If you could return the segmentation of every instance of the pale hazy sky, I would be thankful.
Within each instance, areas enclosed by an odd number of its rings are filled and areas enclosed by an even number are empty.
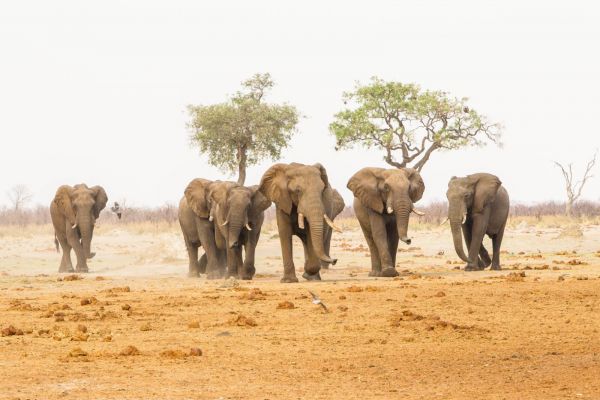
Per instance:
[[[344,187],[349,177],[363,165],[384,166],[381,152],[361,150],[337,152],[327,126],[340,108],[342,92],[375,75],[384,79],[418,83],[425,88],[445,90],[457,96],[470,96],[472,107],[505,125],[504,148],[490,147],[435,154],[423,172],[427,188],[423,202],[444,198],[449,176],[484,171],[498,174],[514,200],[530,202],[564,198],[563,178],[550,160],[574,161],[578,172],[600,144],[600,9],[595,1],[283,1],[37,1],[2,2],[0,11],[0,205],[8,202],[6,191],[16,184],[26,184],[34,194],[34,203],[48,204],[59,184],[84,182],[104,185],[112,201],[126,198],[129,204],[153,206],[178,201],[188,181],[195,177],[226,178],[188,145],[185,105],[218,103],[237,90],[241,81],[258,72],[271,72],[277,86],[268,100],[294,103],[305,117],[290,148],[284,151],[283,162],[324,163],[333,184],[348,201],[352,194]],[[600,166],[583,197],[600,200]],[[249,168],[247,184],[256,184],[271,161]]]

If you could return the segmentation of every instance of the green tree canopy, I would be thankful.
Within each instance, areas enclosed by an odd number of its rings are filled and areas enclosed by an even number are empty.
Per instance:
[[[467,146],[479,146],[488,141],[500,144],[500,124],[487,122],[487,118],[467,106],[467,98],[454,98],[441,91],[422,90],[418,85],[384,81],[373,77],[369,85],[357,85],[354,91],[343,93],[343,101],[347,107],[335,115],[334,120],[329,126],[330,132],[336,136],[336,150],[348,148],[359,145],[369,148],[381,149],[385,152],[384,159],[388,164],[398,168],[411,167],[421,171],[433,152],[439,149],[456,149]]]
[[[297,109],[293,106],[286,104],[271,104],[264,102],[264,94],[275,85],[269,73],[257,74],[241,84],[243,88],[225,102],[206,106],[198,105],[188,105],[188,111],[191,118],[187,125],[191,135],[191,144],[199,148],[200,152],[207,155],[210,164],[219,168],[225,172],[232,173],[238,172],[238,183],[245,184],[246,168],[268,158],[274,160],[280,159],[282,149],[286,147],[295,131],[299,116]]]

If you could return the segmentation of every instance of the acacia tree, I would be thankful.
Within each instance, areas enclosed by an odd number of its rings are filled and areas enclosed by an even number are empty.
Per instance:
[[[554,164],[560,168],[565,180],[565,185],[567,196],[567,200],[565,206],[565,213],[568,217],[572,217],[572,211],[573,205],[579,198],[585,185],[593,176],[591,172],[596,163],[597,151],[591,160],[587,164],[585,172],[581,180],[574,182],[572,163],[570,163],[565,167],[561,164],[555,161]]]
[[[225,102],[206,106],[188,105],[188,111],[191,118],[187,125],[190,132],[192,145],[199,147],[200,152],[207,155],[210,164],[226,172],[233,174],[237,171],[239,184],[244,185],[247,167],[256,164],[266,158],[276,160],[280,158],[282,149],[288,146],[291,137],[295,133],[299,115],[296,107],[286,104],[272,104],[264,102],[264,96],[274,85],[270,74],[257,74],[241,84],[243,88]]]
[[[396,168],[411,167],[421,171],[433,152],[439,149],[456,149],[468,146],[479,146],[489,141],[500,145],[501,128],[499,124],[488,122],[486,117],[467,106],[467,98],[456,98],[449,96],[446,92],[422,90],[418,85],[384,81],[373,77],[369,85],[357,85],[354,91],[343,93],[343,101],[347,107],[335,115],[335,120],[329,126],[330,132],[336,136],[336,150],[362,145],[367,148],[376,148],[385,151],[384,160]]]

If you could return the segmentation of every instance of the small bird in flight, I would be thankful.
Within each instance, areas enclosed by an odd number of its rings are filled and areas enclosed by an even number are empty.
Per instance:
[[[326,312],[328,312],[328,308],[326,306],[316,294],[309,290],[309,292],[313,298],[312,303],[316,305],[320,305]]]
[[[118,217],[120,219],[121,219],[122,213],[120,206],[118,203],[119,202],[114,202],[114,204],[111,208],[111,211],[115,213]]]

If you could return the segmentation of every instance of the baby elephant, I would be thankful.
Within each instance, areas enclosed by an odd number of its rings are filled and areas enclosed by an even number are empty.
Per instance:
[[[491,264],[491,269],[500,270],[500,248],[509,212],[509,196],[498,177],[487,173],[478,173],[462,177],[452,177],[448,185],[447,198],[449,203],[448,218],[450,222],[455,250],[458,256],[467,263],[465,270],[470,271],[483,269]],[[482,243],[485,233],[492,239],[493,247],[493,255],[492,260]],[[468,250],[468,257],[464,252],[461,234],[461,228]]]
[[[51,217],[55,232],[55,241],[57,252],[59,242],[63,252],[59,272],[73,272],[73,268],[70,255],[71,248],[75,251],[77,261],[76,272],[88,272],[87,259],[94,257],[95,253],[91,252],[91,243],[95,222],[106,205],[108,200],[105,190],[100,186],[89,187],[84,184],[80,184],[72,187],[66,185],[59,187],[50,206]]]

